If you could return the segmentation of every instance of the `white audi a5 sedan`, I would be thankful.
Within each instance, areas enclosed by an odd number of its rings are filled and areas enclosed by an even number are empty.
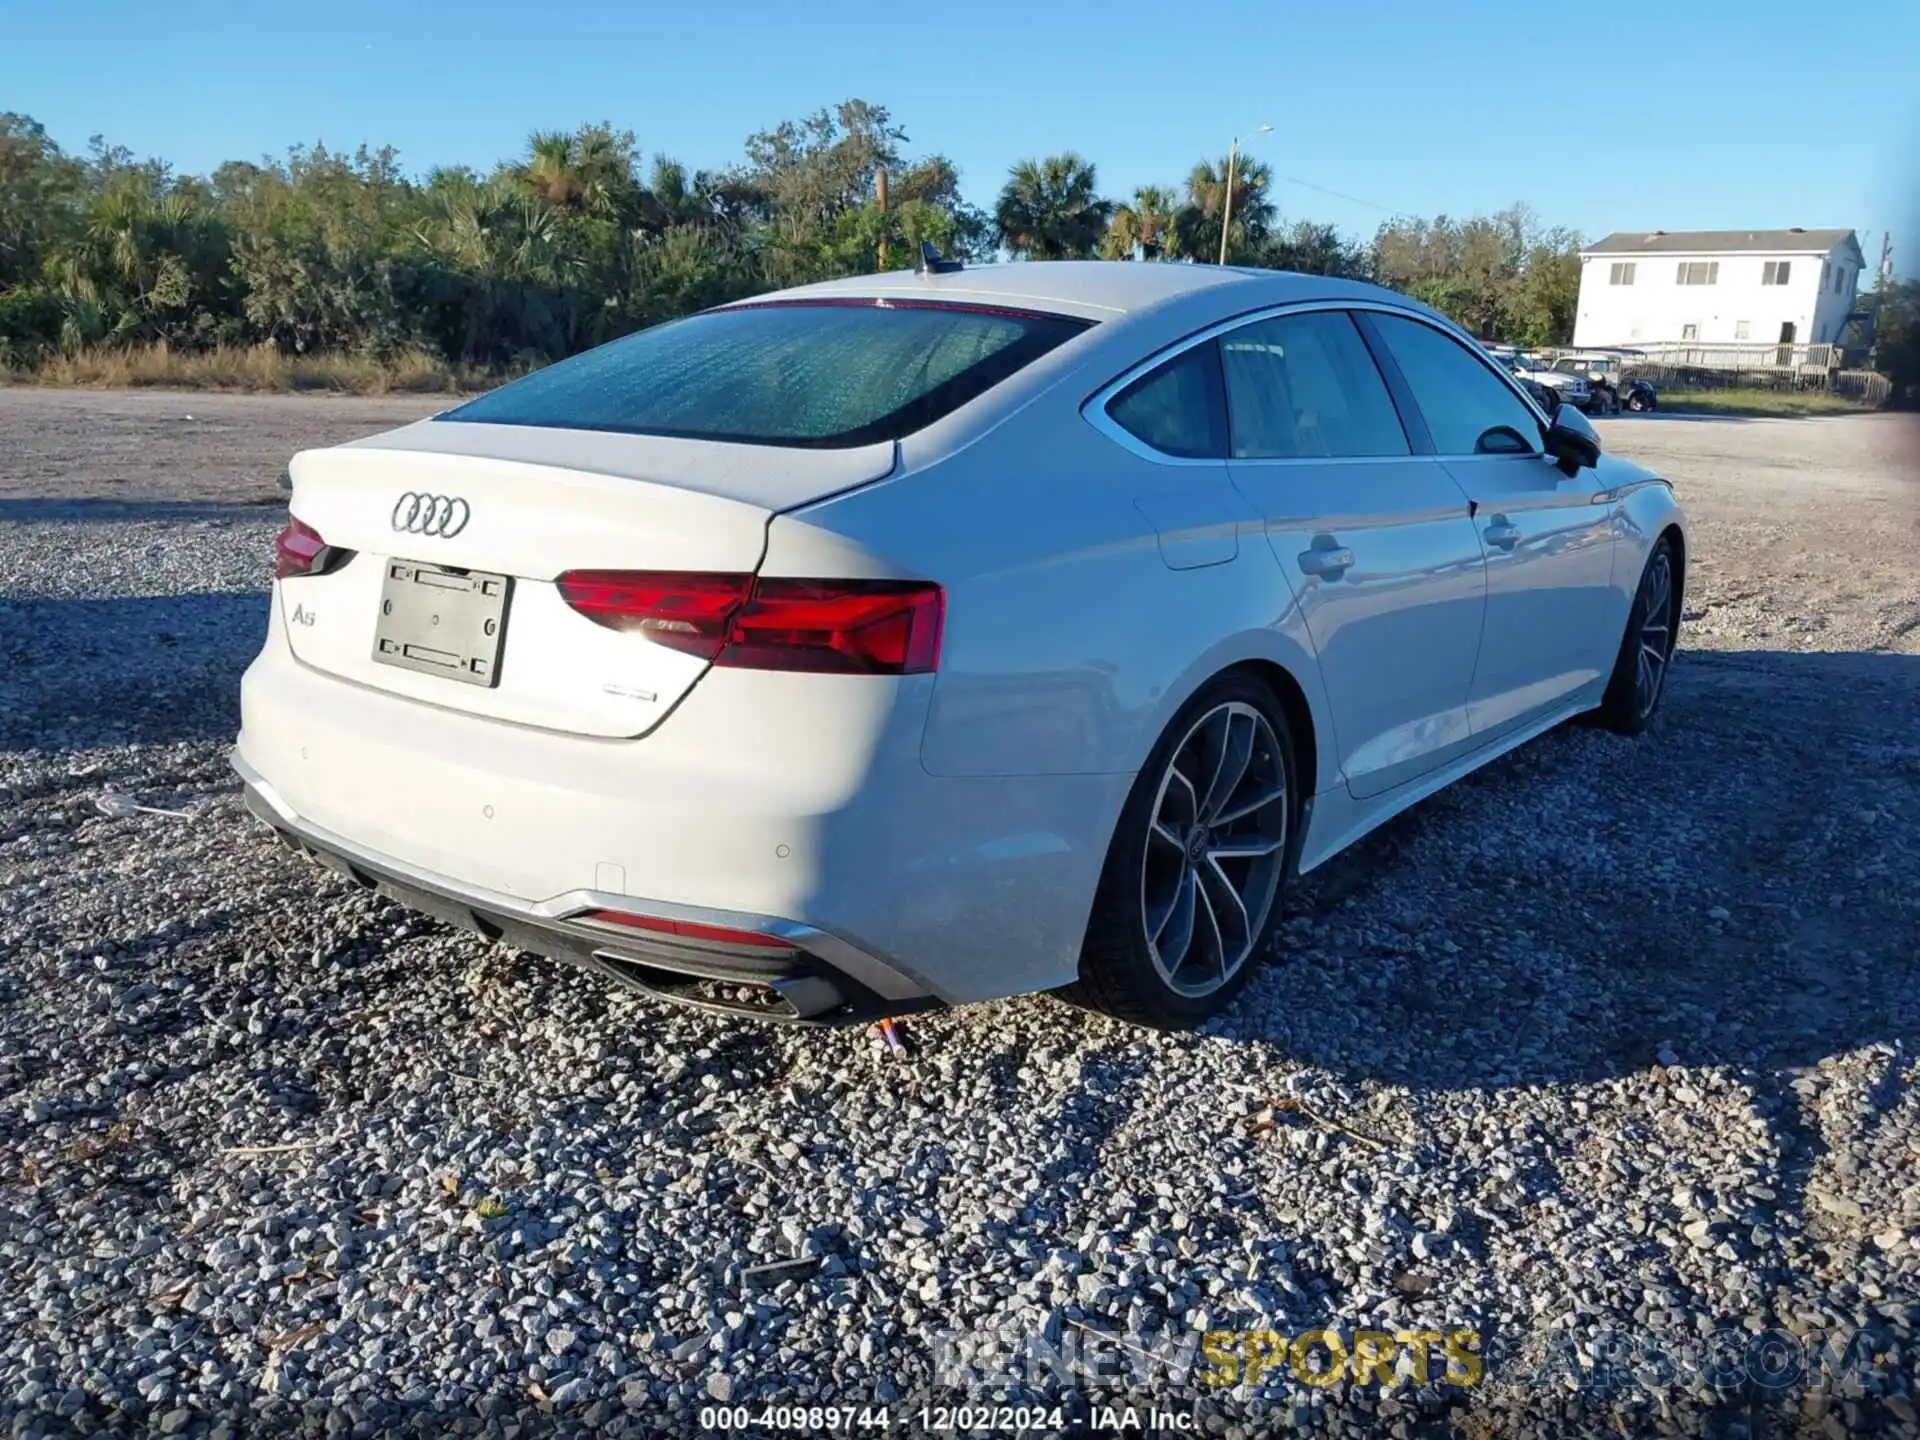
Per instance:
[[[844,279],[726,306],[619,340],[395,432],[296,456],[265,646],[244,677],[237,765],[252,809],[292,846],[420,911],[668,998],[791,1021],[841,1022],[1048,989],[1144,1025],[1189,1026],[1220,1008],[1265,954],[1287,882],[1442,785],[1573,716],[1638,734],[1658,706],[1681,611],[1687,527],[1667,483],[1602,449],[1577,411],[1545,415],[1474,342],[1439,315],[1386,289],[1316,277],[1169,263],[1028,263]]]

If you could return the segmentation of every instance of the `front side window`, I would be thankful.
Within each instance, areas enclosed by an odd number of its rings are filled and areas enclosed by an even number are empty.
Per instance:
[[[718,309],[645,330],[536,372],[446,413],[438,420],[604,431],[807,448],[849,447],[901,438],[943,417],[1080,332],[1087,322],[1056,315],[942,303],[854,300],[841,302],[771,302]]]
[[[1735,340],[1744,340],[1750,339],[1750,322],[1746,320],[1738,320],[1735,327]]]
[[[1221,379],[1219,356],[1214,343],[1206,342],[1189,348],[1128,385],[1106,404],[1107,416],[1142,442],[1166,455],[1185,458],[1225,458],[1227,447],[1226,409]]]
[[[1677,269],[1677,283],[1684,286],[1717,285],[1719,262],[1679,262]]]
[[[1245,459],[1397,456],[1410,454],[1410,446],[1387,387],[1351,318],[1342,311],[1317,311],[1259,321],[1227,333],[1219,341],[1227,389],[1232,456]]]
[[[1401,371],[1433,439],[1436,452],[1444,456],[1511,453],[1537,454],[1541,440],[1540,420],[1524,401],[1458,342],[1434,326],[1400,316],[1381,313],[1369,317]]]
[[[1684,341],[1698,340],[1698,325],[1695,321],[1682,324],[1681,337]]]
[[[1635,282],[1636,262],[1616,262],[1611,264],[1609,279],[1610,285],[1631,285]]]
[[[1789,283],[1791,271],[1791,261],[1764,261],[1762,282],[1763,286],[1784,286]]]

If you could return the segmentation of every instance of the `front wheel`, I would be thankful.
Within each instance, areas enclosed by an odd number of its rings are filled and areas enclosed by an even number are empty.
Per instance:
[[[1603,727],[1624,735],[1638,735],[1649,729],[1660,702],[1677,639],[1679,620],[1680,573],[1670,540],[1663,536],[1650,553],[1633,604],[1612,677],[1594,719]]]
[[[1654,408],[1651,399],[1642,392],[1634,392],[1627,401],[1627,409],[1637,413],[1642,413],[1650,411]]]
[[[1060,992],[1070,1002],[1157,1029],[1188,1029],[1221,1010],[1245,981],[1268,944],[1293,855],[1296,782],[1292,739],[1284,712],[1269,688],[1251,675],[1229,674],[1208,684],[1176,717],[1144,765],[1123,808],[1100,879],[1076,982]]]

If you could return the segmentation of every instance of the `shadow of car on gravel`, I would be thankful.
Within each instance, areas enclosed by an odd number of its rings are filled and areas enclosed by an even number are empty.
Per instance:
[[[1303,1061],[1428,1089],[1600,1080],[1654,1064],[1800,1066],[1871,1043],[1920,1037],[1920,654],[1681,651],[1655,733],[1631,742],[1571,724],[1511,754],[1404,814],[1300,882],[1271,961],[1221,1032],[1286,1045]]]
[[[268,612],[268,595],[262,590],[113,598],[32,597],[0,599],[0,750],[55,752],[110,746],[232,739],[239,726],[238,684],[244,670],[260,649]]]
[[[1900,1069],[1920,1045],[1920,654],[1683,651],[1673,670],[1664,716],[1652,734],[1632,742],[1576,725],[1561,728],[1417,806],[1301,881],[1277,935],[1277,953],[1215,1030],[1225,1038],[1268,1043],[1296,1062],[1344,1078],[1407,1088],[1414,1110],[1474,1091],[1591,1084],[1655,1070],[1718,1067],[1751,1090],[1797,1203],[1828,1145],[1805,1119],[1794,1085],[1811,1066],[1881,1045],[1885,1071],[1867,1106],[1883,1113],[1897,1103]]]
[[[53,498],[49,497],[0,498],[0,523],[73,523],[150,522],[171,523],[208,520],[255,520],[286,506],[286,495],[262,492],[259,496],[243,501],[219,501],[100,497]]]

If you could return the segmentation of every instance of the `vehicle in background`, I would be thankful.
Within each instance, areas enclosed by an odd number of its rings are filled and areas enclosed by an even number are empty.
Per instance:
[[[1585,375],[1598,399],[1588,413],[1610,414],[1623,409],[1647,413],[1657,408],[1658,400],[1655,386],[1643,377],[1627,378],[1627,371],[1634,363],[1646,359],[1643,352],[1627,349],[1589,349],[1557,353],[1550,366],[1555,373]]]
[[[1562,401],[1562,397],[1555,388],[1536,379],[1526,372],[1524,357],[1516,348],[1502,347],[1487,347],[1487,354],[1549,415]]]
[[[1588,414],[1607,415],[1617,413],[1621,407],[1620,395],[1603,357],[1583,353],[1578,355],[1561,355],[1548,362],[1548,369],[1554,376],[1577,377],[1585,380],[1589,387],[1589,403],[1582,407]],[[1617,364],[1611,373],[1617,375]]]
[[[1576,370],[1558,370],[1552,361],[1522,354],[1512,368],[1519,377],[1544,387],[1560,401],[1571,405],[1585,413],[1595,405],[1594,391],[1586,375]]]

